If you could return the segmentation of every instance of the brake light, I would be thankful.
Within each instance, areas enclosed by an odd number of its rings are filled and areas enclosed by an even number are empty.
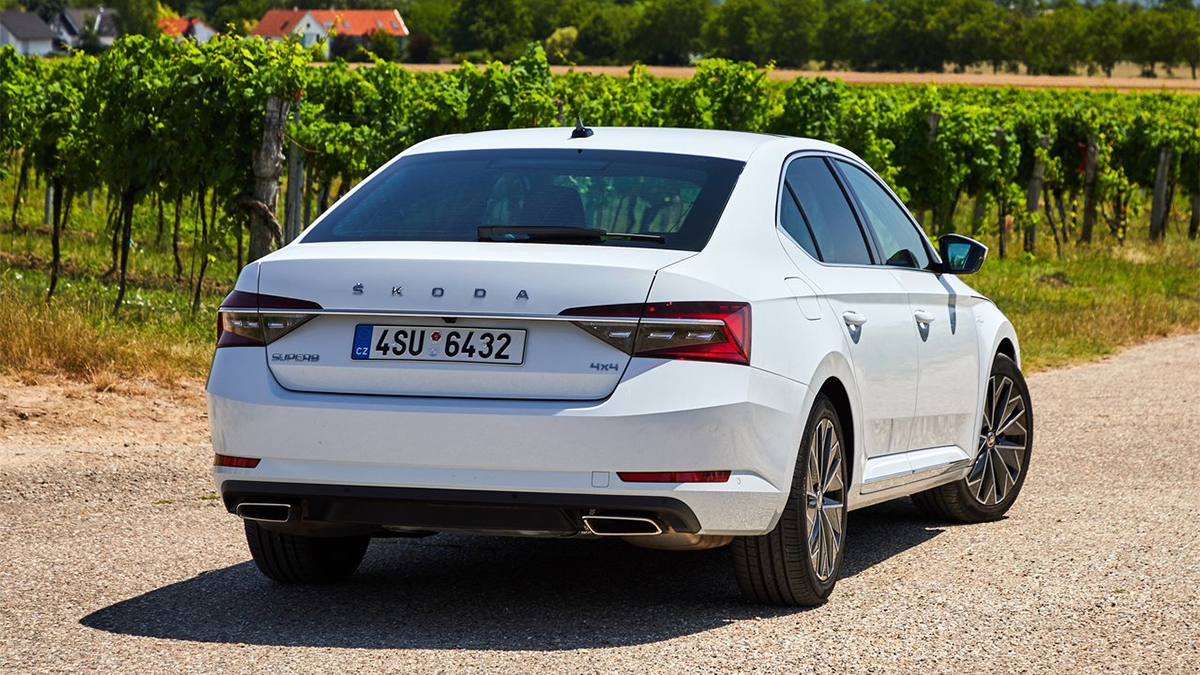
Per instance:
[[[582,317],[573,323],[595,337],[633,356],[673,359],[715,361],[749,365],[751,312],[749,303],[692,301],[583,307],[565,310],[560,315]]]
[[[257,458],[248,458],[220,455],[222,454],[215,454],[214,459],[214,466],[230,467],[235,468],[256,468],[261,460]]]
[[[288,310],[321,310],[322,306],[313,302],[283,297],[244,292],[235,290],[228,295],[219,309],[217,321],[217,347],[244,346],[264,346],[280,338],[312,318],[315,314]]]
[[[666,472],[617,472],[618,477],[624,482],[688,483],[727,483],[731,474],[730,470],[718,471]]]

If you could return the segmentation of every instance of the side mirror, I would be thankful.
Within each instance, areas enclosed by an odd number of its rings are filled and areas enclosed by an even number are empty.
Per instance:
[[[968,237],[957,234],[948,234],[940,237],[938,241],[940,256],[942,260],[940,272],[958,275],[973,274],[980,269],[986,257],[988,249],[985,245]]]

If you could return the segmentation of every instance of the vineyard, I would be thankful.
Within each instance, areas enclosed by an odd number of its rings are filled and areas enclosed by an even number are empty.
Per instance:
[[[104,194],[117,309],[124,299],[130,246],[167,222],[176,279],[184,278],[183,250],[199,260],[186,275],[198,306],[209,262],[229,261],[231,270],[285,241],[380,164],[417,142],[441,134],[516,127],[572,124],[577,115],[592,126],[619,125],[719,128],[813,137],[838,143],[858,153],[896,187],[931,235],[963,230],[998,244],[999,256],[1063,254],[1063,248],[1103,238],[1160,240],[1176,229],[1195,239],[1200,228],[1200,108],[1192,96],[929,86],[854,86],[817,77],[778,82],[750,63],[703,60],[690,79],[656,78],[637,65],[624,77],[573,72],[552,76],[542,48],[534,46],[508,66],[495,62],[443,72],[412,72],[390,62],[355,69],[341,62],[312,67],[305,52],[293,44],[221,38],[204,45],[134,36],[121,41],[98,58],[81,54],[50,62],[0,51],[0,179],[14,187],[8,229],[23,228],[17,213],[22,202],[40,203],[44,189],[51,245],[49,295],[54,293],[63,258],[61,240],[83,195]],[[289,184],[286,198],[275,201],[280,179]]]

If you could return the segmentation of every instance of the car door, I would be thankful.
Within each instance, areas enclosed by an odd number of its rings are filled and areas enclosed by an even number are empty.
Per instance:
[[[972,452],[979,374],[976,326],[968,299],[960,299],[951,280],[930,270],[933,253],[915,223],[892,194],[868,171],[850,162],[838,160],[834,164],[858,206],[886,267],[908,294],[909,329],[915,337],[919,358],[919,371],[914,419],[908,442],[912,451],[959,446],[965,452]]]
[[[785,170],[780,193],[780,228],[786,233],[785,248],[828,303],[845,335],[861,401],[863,445],[867,458],[905,452],[910,446],[910,429],[917,398],[918,355],[907,291],[886,266],[877,265],[865,234],[846,193],[824,156],[803,155],[791,160]],[[878,463],[878,470],[885,475],[908,473],[908,464],[900,457],[894,462]],[[868,480],[881,476],[865,475]]]

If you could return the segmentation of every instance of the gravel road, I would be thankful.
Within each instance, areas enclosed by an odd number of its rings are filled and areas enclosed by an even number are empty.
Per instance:
[[[852,513],[843,578],[827,606],[803,611],[748,606],[739,599],[726,550],[686,553],[651,552],[615,542],[555,541],[444,536],[373,543],[359,574],[344,586],[284,589],[261,578],[249,560],[237,519],[225,513],[212,493],[202,389],[196,382],[159,390],[125,382],[107,392],[60,381],[31,383],[0,377],[0,673],[99,672],[429,672],[592,673],[596,672],[947,673],[1200,673],[1200,334],[1160,340],[1095,363],[1031,377],[1037,426],[1032,471],[1010,518],[990,525],[952,526],[923,518],[906,500]]]

